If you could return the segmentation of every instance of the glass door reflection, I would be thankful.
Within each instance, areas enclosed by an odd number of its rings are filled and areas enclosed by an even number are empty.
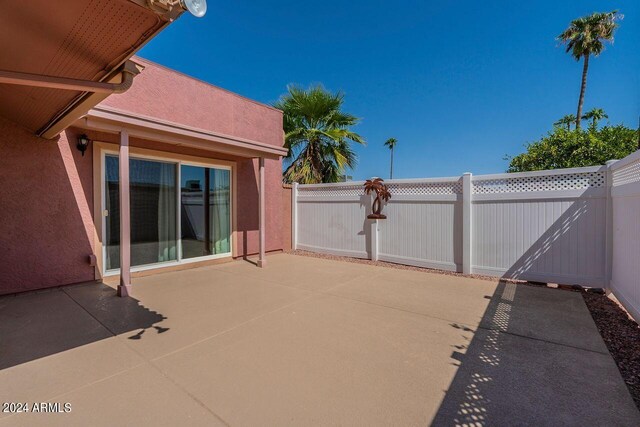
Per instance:
[[[182,258],[186,259],[213,255],[230,253],[231,249],[230,242],[230,171],[221,169],[187,165],[181,165],[181,228]]]

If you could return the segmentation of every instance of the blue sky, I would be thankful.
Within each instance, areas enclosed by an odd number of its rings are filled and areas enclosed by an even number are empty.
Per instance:
[[[352,174],[356,180],[374,176],[389,177],[389,150],[381,145],[389,136],[399,139],[394,162],[394,178],[450,176],[470,171],[476,174],[504,172],[508,163],[502,157],[521,153],[524,144],[543,136],[558,117],[575,112],[582,66],[558,47],[555,38],[572,19],[592,12],[619,9],[625,16],[614,42],[599,58],[591,61],[585,108],[600,107],[606,110],[612,122],[636,126],[640,112],[640,0],[578,0],[498,1],[484,0],[392,1],[360,0],[342,1],[240,0],[225,2],[209,0],[207,15],[201,20],[185,15],[149,43],[139,55],[266,104],[274,102],[291,82],[306,85],[319,82],[332,90],[343,90],[346,95],[345,110],[363,119],[356,129],[368,141],[367,147],[358,147],[359,162]]]

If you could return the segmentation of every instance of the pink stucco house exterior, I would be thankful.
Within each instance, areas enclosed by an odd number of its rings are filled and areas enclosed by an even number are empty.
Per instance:
[[[116,159],[122,139],[120,129],[127,130],[129,156],[149,161],[178,162],[207,166],[221,164],[227,168],[230,179],[230,243],[220,256],[195,257],[185,264],[175,256],[147,267],[139,266],[145,273],[170,268],[183,268],[260,253],[260,158],[263,162],[264,252],[281,250],[284,244],[281,237],[283,221],[282,206],[281,156],[285,153],[283,149],[282,113],[278,110],[205,83],[140,58],[133,58],[140,70],[131,88],[124,93],[111,95],[51,140],[40,138],[27,129],[0,116],[0,235],[2,239],[3,255],[0,264],[0,295],[95,280],[111,274],[105,266],[104,205],[104,154],[113,152]],[[84,154],[76,148],[79,135],[85,135],[90,141]]]
[[[26,2],[9,2],[3,9],[4,26],[0,26],[0,151],[0,295],[98,280],[119,279],[118,295],[130,295],[132,275],[152,274],[169,269],[182,269],[257,254],[257,267],[266,266],[266,252],[285,249],[281,231],[283,224],[282,156],[286,154],[280,111],[134,56],[142,46],[187,11],[188,3],[160,0],[66,0],[63,7],[55,1],[37,0]],[[200,17],[202,3],[188,10]]]

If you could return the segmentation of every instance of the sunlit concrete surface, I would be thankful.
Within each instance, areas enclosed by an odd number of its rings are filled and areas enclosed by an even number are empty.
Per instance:
[[[290,255],[273,255],[264,269],[243,261],[134,279],[133,298],[116,298],[114,289],[104,284],[88,284],[0,298],[0,402],[50,402],[71,405],[71,413],[0,413],[0,426],[191,425],[277,426],[284,425],[640,425],[640,417],[579,293]]]

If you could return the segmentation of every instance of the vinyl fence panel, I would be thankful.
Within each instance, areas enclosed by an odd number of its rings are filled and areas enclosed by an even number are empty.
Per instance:
[[[414,180],[395,180],[388,184],[392,197],[385,207],[384,212],[389,219],[379,221],[379,231],[378,256],[380,260],[411,265],[455,271],[461,268],[462,256],[462,236],[460,228],[455,225],[460,224],[462,212],[461,197],[462,188],[460,178],[451,178]]]
[[[473,200],[472,269],[474,273],[502,276],[535,281],[605,287],[607,186],[606,177],[606,167],[597,167],[516,174],[473,176]]]
[[[504,174],[386,181],[393,198],[383,207],[388,219],[372,220],[366,217],[371,211],[372,197],[364,195],[363,182],[294,186],[293,221],[294,247],[308,250],[440,269],[538,281],[610,288],[634,315],[640,318],[640,151],[626,158],[604,166],[509,174]]]
[[[612,268],[611,289],[614,294],[623,304],[636,320],[640,320],[640,150],[624,159],[615,163],[612,167],[612,186],[611,190],[613,215],[612,222],[613,233],[612,246]]]
[[[363,258],[370,258],[370,229],[367,225],[366,217],[370,212],[371,198],[364,195],[361,182],[345,184],[303,185],[297,186],[297,207],[296,236],[295,248],[352,257]]]

